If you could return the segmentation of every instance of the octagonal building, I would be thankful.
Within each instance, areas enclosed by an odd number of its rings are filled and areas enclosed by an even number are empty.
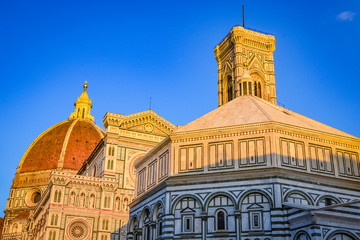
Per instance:
[[[135,164],[136,173],[135,199],[130,206],[130,220],[128,226],[128,239],[196,239],[263,240],[277,239],[296,240],[356,240],[360,239],[360,167],[359,159],[360,139],[351,135],[306,117],[276,104],[276,94],[273,59],[275,44],[275,37],[239,27],[234,27],[221,43],[215,47],[215,53],[218,64],[218,91],[219,107],[201,117],[178,129]]]

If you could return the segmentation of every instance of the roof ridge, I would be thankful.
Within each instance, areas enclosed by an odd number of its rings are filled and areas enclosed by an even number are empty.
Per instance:
[[[249,97],[252,102],[259,108],[262,113],[266,116],[268,120],[273,121],[273,120],[266,112],[252,97]]]
[[[60,156],[57,163],[57,168],[58,170],[62,170],[63,168],[65,156],[66,150],[69,140],[71,134],[74,127],[79,120],[80,119],[75,119],[71,124],[66,133],[64,141],[61,149]]]

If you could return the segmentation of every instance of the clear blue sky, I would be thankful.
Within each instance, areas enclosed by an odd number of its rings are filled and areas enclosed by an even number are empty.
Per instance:
[[[84,80],[89,83],[88,93],[93,102],[92,112],[98,125],[102,126],[102,118],[107,111],[125,114],[130,114],[148,109],[150,95],[152,99],[153,110],[176,125],[183,125],[217,107],[217,66],[214,56],[213,49],[227,34],[233,26],[242,24],[241,6],[244,1],[186,1],[22,1],[0,0],[0,7],[0,93],[1,125],[0,154],[0,209],[4,210],[16,168],[27,148],[38,135],[51,126],[68,118],[74,108],[73,103],[81,93]],[[358,60],[360,53],[360,2],[356,0],[337,1],[245,1],[247,27],[274,34],[277,41],[275,56],[275,69],[278,101],[294,111],[359,137],[360,133],[360,82]]]

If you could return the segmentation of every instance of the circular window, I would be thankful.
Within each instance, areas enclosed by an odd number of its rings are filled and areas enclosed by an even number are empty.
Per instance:
[[[83,240],[89,237],[90,233],[89,228],[90,228],[86,221],[82,219],[77,218],[70,222],[67,229],[67,235],[68,235],[70,239],[79,240]]]
[[[83,238],[86,234],[86,227],[83,223],[79,222],[76,222],[78,223],[74,223],[70,228],[70,235],[75,239],[79,239]]]
[[[27,192],[27,193],[25,197],[25,201],[26,205],[30,207],[34,206],[40,201],[41,197],[41,193],[40,189],[36,188],[34,188]]]
[[[34,192],[32,196],[32,202],[34,203],[38,203],[39,202],[41,198],[41,194],[38,192]]]

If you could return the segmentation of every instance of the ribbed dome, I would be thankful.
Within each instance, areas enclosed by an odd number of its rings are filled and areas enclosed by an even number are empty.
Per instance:
[[[49,170],[56,169],[60,170],[65,169],[79,170],[84,162],[90,155],[105,134],[103,130],[92,122],[92,121],[80,119],[75,119],[71,120],[67,120],[53,126],[40,135],[30,146],[24,155],[18,169],[18,172],[29,172],[43,170]]]

